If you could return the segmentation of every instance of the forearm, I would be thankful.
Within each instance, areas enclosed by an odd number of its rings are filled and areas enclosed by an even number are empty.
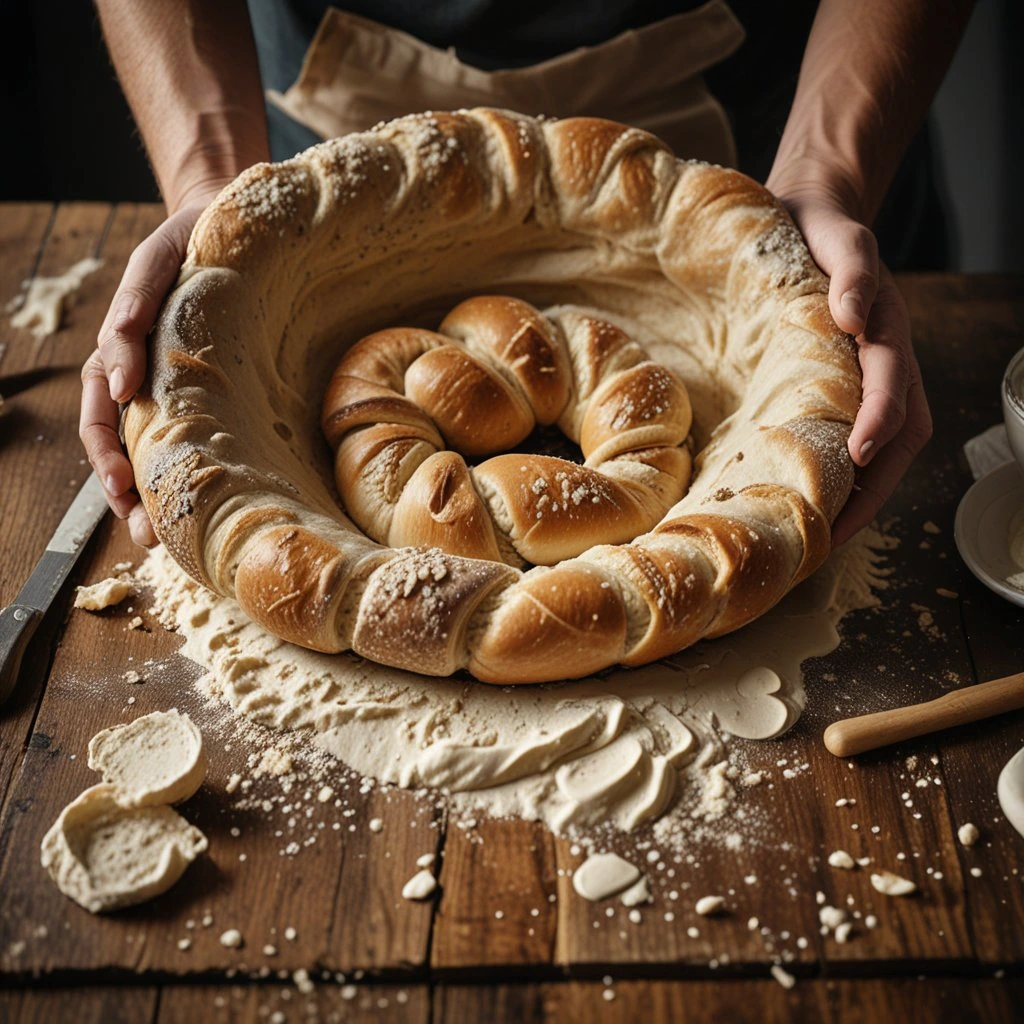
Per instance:
[[[973,5],[973,0],[822,0],[805,51],[797,91],[768,184],[775,193],[790,196],[809,190],[823,190],[833,195],[850,214],[863,224],[872,223],[907,146],[922,121],[953,56]]]
[[[269,158],[264,108],[255,48],[245,0],[161,0],[155,3],[132,0],[97,0],[97,7],[112,60],[142,136],[164,201],[172,213],[194,198],[224,183],[252,164]]]

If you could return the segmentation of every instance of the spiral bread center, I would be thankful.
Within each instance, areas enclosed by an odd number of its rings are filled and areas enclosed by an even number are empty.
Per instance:
[[[653,528],[686,493],[692,465],[688,439],[693,416],[687,390],[676,372],[651,360],[646,351],[617,326],[578,307],[558,306],[541,312],[521,299],[480,295],[455,306],[435,331],[409,327],[388,328],[363,338],[344,354],[327,388],[322,413],[322,428],[335,454],[335,481],[347,514],[369,537],[390,547],[425,546],[464,556],[516,565],[552,565],[602,544],[622,544]],[[523,441],[536,427],[555,424],[583,450],[584,465],[538,454],[501,454]],[[492,456],[470,468],[465,459]]]

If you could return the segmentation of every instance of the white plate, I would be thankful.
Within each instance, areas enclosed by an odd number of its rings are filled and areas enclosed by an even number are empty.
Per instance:
[[[975,576],[990,589],[1012,602],[1024,608],[1024,588],[1010,585],[1007,578],[1024,572],[1010,557],[1009,544],[1011,521],[1024,507],[1024,473],[1016,462],[1009,462],[994,470],[976,482],[965,494],[958,507],[954,528],[955,541],[961,557]]]

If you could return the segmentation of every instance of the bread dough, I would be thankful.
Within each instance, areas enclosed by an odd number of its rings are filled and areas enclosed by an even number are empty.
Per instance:
[[[718,914],[724,911],[725,907],[725,898],[719,895],[708,895],[697,900],[694,908],[696,913],[701,916],[710,916]]]
[[[1024,837],[1024,748],[1017,752],[1004,767],[998,779],[997,792],[1001,807],[1008,821]]]
[[[102,261],[89,256],[77,262],[62,275],[54,277],[35,277],[26,282],[27,293],[21,307],[10,319],[11,325],[18,328],[30,328],[37,339],[43,339],[59,330],[66,299],[79,288],[85,277],[102,267]]]
[[[888,871],[870,874],[870,882],[877,892],[890,896],[904,896],[914,894],[918,889],[914,882]]]
[[[411,901],[419,901],[427,898],[437,889],[437,882],[432,872],[425,867],[408,880],[402,890],[402,897]]]
[[[111,577],[91,585],[77,587],[74,603],[74,607],[91,611],[99,611],[118,604],[126,598],[131,592],[131,585],[128,581]]]
[[[978,828],[972,823],[965,823],[958,828],[957,834],[959,841],[963,846],[968,847],[974,846],[980,836]]]
[[[117,803],[115,786],[104,783],[89,788],[64,809],[42,841],[41,862],[62,892],[92,913],[106,912],[147,900],[171,888],[189,864],[208,847],[206,837],[168,806],[126,808]]]
[[[89,767],[101,774],[104,780],[115,788],[118,801],[124,808],[178,803],[188,799],[196,792],[205,777],[207,764],[200,731],[187,715],[172,709],[151,713],[126,724],[104,730],[93,737],[88,747]]]
[[[601,901],[633,886],[640,877],[640,870],[634,865],[614,853],[591,854],[574,872],[572,878],[573,887],[577,894],[590,901]]]

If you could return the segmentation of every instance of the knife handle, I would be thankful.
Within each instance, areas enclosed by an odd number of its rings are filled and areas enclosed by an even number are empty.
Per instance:
[[[12,604],[0,610],[0,707],[7,701],[16,684],[24,653],[42,618],[41,612],[24,605]]]

